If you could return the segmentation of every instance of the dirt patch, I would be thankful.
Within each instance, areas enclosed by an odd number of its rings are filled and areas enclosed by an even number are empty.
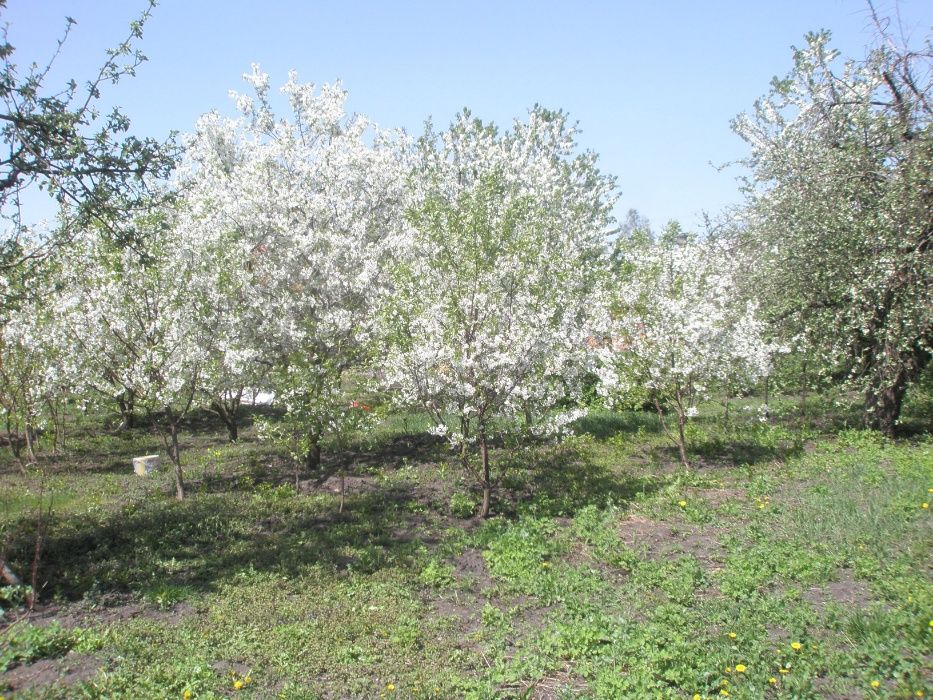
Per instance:
[[[69,604],[54,604],[42,607],[31,613],[24,614],[21,619],[28,619],[33,625],[44,626],[56,622],[65,628],[89,627],[87,626],[101,627],[137,618],[142,618],[159,622],[177,623],[197,612],[194,607],[182,601],[165,610],[142,602],[125,595],[111,594],[95,605],[84,602]]]
[[[700,499],[705,501],[713,508],[718,508],[728,503],[733,502],[744,503],[747,499],[745,490],[740,489],[690,488],[685,490],[689,498]]]
[[[74,652],[70,652],[63,657],[55,659],[43,659],[30,664],[19,666],[8,671],[0,676],[0,687],[5,686],[14,691],[22,691],[55,685],[70,686],[93,677],[103,666],[102,660],[94,655]]]
[[[491,588],[495,586],[495,582],[488,573],[482,553],[474,549],[469,549],[451,561],[454,567],[453,576],[459,582],[465,581],[473,584],[475,590],[482,590]]]
[[[327,492],[335,494],[341,494],[341,475],[331,475],[322,481],[318,479],[299,481],[299,491],[303,493],[318,492]],[[343,490],[346,495],[377,491],[379,487],[374,477],[370,475],[349,475],[343,476]]]
[[[803,592],[803,598],[812,604],[817,610],[822,611],[828,604],[833,603],[861,608],[865,607],[872,601],[868,585],[864,582],[856,580],[853,573],[850,569],[839,569],[837,579],[822,586],[811,587]]]
[[[246,676],[252,672],[252,668],[244,664],[236,662],[220,661],[211,662],[211,668],[218,674],[225,677],[234,677],[238,678]]]
[[[643,549],[648,557],[653,559],[687,555],[693,556],[706,571],[714,571],[722,568],[728,553],[719,540],[720,530],[716,528],[695,526],[674,526],[664,523],[637,517],[633,517],[621,523],[619,531],[620,539],[628,546],[634,549]]]
[[[522,681],[512,684],[501,686],[499,690],[507,697],[526,697],[532,700],[556,700],[570,696],[576,696],[586,691],[587,687],[586,681],[568,670],[556,672],[535,681]]]
[[[657,548],[663,543],[672,540],[675,536],[675,530],[672,526],[665,523],[650,520],[637,516],[633,516],[621,523],[619,527],[619,535],[622,542],[627,546],[634,549],[643,548],[647,549],[648,553],[657,552]]]

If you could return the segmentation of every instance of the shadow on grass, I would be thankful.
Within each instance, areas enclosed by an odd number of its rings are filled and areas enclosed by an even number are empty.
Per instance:
[[[343,512],[338,512],[339,496],[320,490],[297,496],[292,482],[271,467],[265,481],[237,484],[226,479],[203,484],[181,503],[163,494],[138,500],[118,510],[96,509],[79,514],[52,517],[47,523],[38,578],[42,600],[73,600],[109,594],[140,594],[159,586],[175,586],[196,592],[213,590],[246,569],[298,576],[312,567],[369,573],[393,566],[419,573],[425,553],[443,537],[444,528],[469,525],[437,510],[423,495],[431,491],[423,476],[438,478],[431,466],[423,465],[420,477],[380,479],[363,469],[350,473],[362,486],[348,493]],[[511,455],[521,457],[521,464],[513,464],[511,481],[497,490],[495,512],[508,518],[528,511],[541,516],[571,516],[586,504],[623,503],[641,493],[656,490],[662,482],[651,477],[624,478],[588,461],[585,452],[569,447],[551,447]],[[35,545],[35,524],[28,516],[9,526],[6,557],[16,571],[29,572]],[[332,470],[320,472],[320,477],[334,477]]]
[[[611,412],[601,409],[590,411],[587,415],[575,422],[574,427],[576,433],[590,435],[598,440],[605,440],[621,433],[636,433],[640,431],[652,434],[661,433],[661,428],[656,414],[644,411],[637,411]]]

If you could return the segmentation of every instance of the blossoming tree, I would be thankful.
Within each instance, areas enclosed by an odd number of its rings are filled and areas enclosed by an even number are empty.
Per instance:
[[[736,118],[733,129],[751,146],[747,240],[757,261],[755,283],[767,304],[768,315],[788,339],[802,340],[814,364],[819,363],[824,374],[844,379],[847,386],[863,393],[868,424],[889,433],[895,428],[906,389],[918,378],[933,354],[933,155],[933,51],[928,40],[918,51],[899,46],[882,32],[879,43],[863,61],[841,61],[838,52],[830,49],[828,32],[809,35],[803,48],[794,50],[794,69],[786,78],[773,81],[770,93],[756,103],[754,111]]]
[[[250,366],[254,382],[261,367],[261,380],[287,409],[285,428],[290,445],[300,444],[309,469],[319,464],[321,437],[340,428],[348,403],[344,388],[345,373],[365,360],[373,334],[375,302],[383,292],[382,251],[402,222],[408,142],[401,134],[382,131],[364,117],[344,114],[345,92],[339,84],[316,86],[299,82],[293,73],[281,89],[292,111],[288,120],[274,117],[268,77],[256,67],[244,77],[253,90],[251,95],[232,93],[240,116],[228,120],[213,112],[203,117],[188,144],[188,156],[181,176],[186,194],[181,232],[193,247],[212,248],[226,261],[214,272],[215,283],[235,305],[240,322],[223,353],[233,364],[215,364],[216,385],[235,397],[244,385],[242,370]]]
[[[668,228],[657,243],[633,241],[622,255],[623,262],[604,310],[604,341],[594,349],[599,361],[600,391],[611,403],[646,390],[657,411],[663,429],[677,444],[683,466],[689,467],[686,451],[685,426],[688,418],[696,414],[698,401],[716,384],[751,382],[767,373],[773,348],[763,338],[764,327],[753,302],[741,302],[735,293],[734,262],[727,250],[710,241],[699,242],[683,234],[676,224]],[[676,435],[668,425],[664,414],[669,407],[676,416]]]
[[[429,130],[420,142],[414,180],[416,203],[409,212],[410,238],[397,252],[393,294],[382,311],[389,341],[383,381],[398,393],[401,403],[425,407],[436,420],[435,434],[446,436],[460,451],[464,466],[474,474],[483,492],[481,516],[489,516],[492,487],[489,447],[492,436],[514,427],[520,418],[534,412],[543,416],[565,398],[578,395],[585,366],[589,321],[589,294],[593,291],[612,203],[613,180],[598,173],[593,153],[575,154],[575,131],[564,114],[536,107],[525,122],[516,121],[511,131],[502,134],[464,111],[440,136]],[[534,428],[539,433],[554,432],[577,414],[549,417]],[[479,449],[478,465],[470,455],[473,444]]]

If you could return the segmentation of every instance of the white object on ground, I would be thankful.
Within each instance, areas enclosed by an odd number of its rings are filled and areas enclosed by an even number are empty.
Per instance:
[[[134,473],[140,476],[145,476],[158,469],[160,465],[160,455],[146,455],[148,456],[137,457],[132,459]]]

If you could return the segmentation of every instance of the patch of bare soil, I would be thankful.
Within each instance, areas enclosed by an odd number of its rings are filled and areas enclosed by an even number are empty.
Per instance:
[[[54,659],[42,659],[30,664],[18,666],[0,675],[0,687],[6,687],[15,692],[36,689],[56,685],[68,687],[91,678],[104,666],[102,660],[95,655],[72,652],[62,657]]]
[[[635,516],[628,519],[620,524],[619,534],[622,541],[631,548],[645,550],[649,558],[668,558],[676,556],[692,555],[705,570],[714,571],[722,568],[728,553],[719,540],[720,529],[693,525],[676,526]]]
[[[299,491],[303,493],[318,492],[316,493],[326,492],[337,494],[341,494],[341,478],[339,474],[330,476],[323,480],[315,479],[299,481]],[[379,486],[376,482],[375,477],[371,475],[348,475],[343,476],[343,488],[346,495],[370,492],[378,490]]]
[[[242,663],[223,661],[222,660],[211,663],[211,668],[219,675],[227,677],[242,677],[252,673],[252,668]]]
[[[555,700],[568,697],[568,693],[575,696],[586,691],[587,687],[585,680],[565,669],[533,681],[522,681],[499,688],[507,696],[525,697],[534,700]]]
[[[459,556],[453,559],[451,563],[454,567],[453,575],[455,580],[471,582],[475,590],[483,590],[491,588],[496,585],[486,569],[485,561],[481,552],[474,549],[468,549]]]
[[[431,604],[436,616],[456,618],[463,633],[468,635],[478,630],[480,621],[481,607],[476,597],[471,595],[461,595],[454,597],[445,597],[432,600]]]
[[[180,602],[167,609],[161,609],[155,606],[141,602],[128,596],[114,594],[106,597],[101,603],[92,605],[84,601],[66,604],[53,604],[39,608],[31,613],[24,614],[21,619],[27,619],[34,624],[42,626],[56,622],[65,628],[72,628],[90,626],[103,626],[137,618],[141,618],[158,622],[178,623],[197,612],[194,607],[184,602]]]
[[[707,488],[690,488],[685,490],[689,498],[700,499],[704,500],[713,508],[718,508],[730,502],[735,501],[743,503],[747,500],[746,493],[743,489]]]
[[[867,607],[871,600],[870,590],[866,582],[855,580],[853,572],[849,569],[839,569],[836,580],[823,585],[811,587],[803,592],[804,599],[811,603],[818,611],[822,611],[828,604],[833,603],[861,608]]]

